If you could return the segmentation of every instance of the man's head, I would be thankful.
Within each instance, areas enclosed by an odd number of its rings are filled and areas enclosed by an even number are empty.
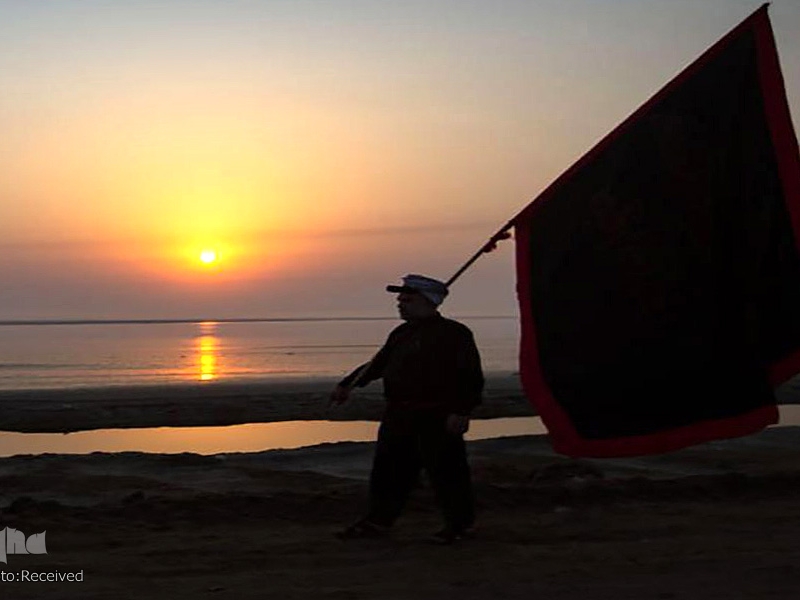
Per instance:
[[[408,321],[426,318],[439,314],[437,309],[449,292],[443,282],[424,276],[412,274],[404,276],[402,286],[390,285],[386,288],[388,292],[398,293],[398,308],[401,318]]]

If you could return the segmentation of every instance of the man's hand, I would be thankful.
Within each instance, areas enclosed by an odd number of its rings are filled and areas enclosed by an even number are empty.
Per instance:
[[[340,385],[337,385],[331,393],[330,396],[330,405],[340,405],[346,402],[349,398],[351,388]]]
[[[455,435],[460,435],[466,433],[469,428],[469,416],[463,415],[451,414],[447,416],[446,425],[446,429],[448,433]]]

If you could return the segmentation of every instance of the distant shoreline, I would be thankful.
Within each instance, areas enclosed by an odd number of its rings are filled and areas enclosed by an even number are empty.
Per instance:
[[[212,324],[227,323],[264,323],[273,322],[277,323],[306,322],[335,322],[386,321],[395,321],[400,319],[396,316],[382,316],[378,317],[288,317],[218,318],[154,319],[51,319],[35,320],[31,319],[9,320],[0,320],[0,326],[72,325],[118,325],[151,324],[199,324],[208,323]],[[517,316],[452,316],[452,318],[460,320],[502,320],[517,319]]]

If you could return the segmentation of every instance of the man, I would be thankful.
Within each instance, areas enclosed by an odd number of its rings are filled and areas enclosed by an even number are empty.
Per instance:
[[[401,512],[409,493],[416,484],[420,469],[425,467],[444,518],[444,528],[434,535],[434,541],[452,543],[470,532],[474,519],[472,488],[463,435],[468,429],[470,411],[480,403],[484,383],[479,354],[472,333],[466,326],[441,316],[437,310],[449,291],[443,282],[413,273],[404,277],[402,286],[387,285],[387,291],[397,293],[399,315],[406,322],[391,331],[386,342],[371,361],[358,368],[340,382],[331,394],[331,403],[340,404],[346,401],[353,387],[362,387],[374,380],[383,379],[386,408],[379,430],[370,483],[369,507],[366,516],[339,534],[341,538],[376,537],[385,536]]]

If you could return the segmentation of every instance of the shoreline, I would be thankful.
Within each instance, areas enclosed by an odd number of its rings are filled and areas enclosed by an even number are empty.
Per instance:
[[[24,454],[0,457],[0,480],[14,481],[14,485],[0,489],[0,511],[22,497],[38,502],[55,501],[67,505],[85,505],[98,502],[123,501],[128,494],[141,492],[144,479],[164,486],[157,495],[164,497],[182,496],[205,492],[211,487],[218,492],[260,493],[261,481],[251,478],[252,469],[270,473],[291,473],[335,478],[361,483],[368,481],[375,445],[373,440],[325,443],[303,447],[209,454],[129,451],[80,454]],[[468,457],[477,481],[506,480],[512,473],[517,479],[545,468],[548,474],[539,474],[540,481],[517,481],[526,485],[574,484],[581,485],[604,480],[611,482],[634,480],[666,481],[705,477],[719,477],[732,474],[753,477],[792,473],[800,477],[794,451],[800,441],[800,426],[767,429],[748,436],[713,441],[668,453],[638,457],[574,459],[554,452],[546,435],[519,435],[467,441]],[[70,481],[51,477],[53,471],[62,470],[78,475],[96,475],[116,481],[117,485],[94,487],[75,486]]]
[[[249,382],[207,382],[201,383],[54,389],[0,390],[0,428],[4,431],[27,433],[63,433],[101,429],[118,429],[155,427],[218,426],[285,421],[325,420],[330,421],[379,421],[384,405],[381,383],[374,383],[354,391],[350,401],[344,405],[332,408],[328,407],[328,394],[340,378],[308,377],[293,379],[285,378],[268,381]],[[516,373],[487,373],[483,404],[474,411],[473,418],[480,419],[536,415],[535,411],[523,394]]]
[[[101,451],[82,454],[22,454],[0,457],[0,491],[0,514],[13,510],[14,504],[55,502],[64,506],[85,506],[112,503],[128,504],[131,495],[158,498],[192,498],[199,494],[264,494],[264,480],[283,474],[292,477],[331,478],[352,484],[368,482],[376,441],[329,442],[304,447],[200,454],[193,452]],[[797,466],[795,450],[800,442],[800,426],[769,428],[747,436],[712,441],[663,454],[620,458],[571,458],[554,452],[546,434],[516,435],[467,441],[467,452],[475,480],[479,486],[504,487],[510,483],[532,489],[545,489],[554,485],[566,493],[597,484],[616,486],[628,481],[649,487],[645,482],[701,482],[710,478],[726,488],[726,478],[791,477],[800,492],[800,470]],[[92,485],[76,485],[75,481],[82,478]],[[304,491],[313,495],[313,487]]]

